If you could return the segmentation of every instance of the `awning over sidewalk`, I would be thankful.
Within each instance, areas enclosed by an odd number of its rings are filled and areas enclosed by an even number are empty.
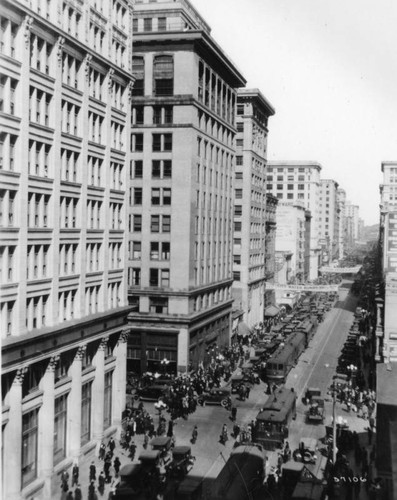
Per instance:
[[[274,305],[271,305],[266,308],[264,313],[265,317],[273,317],[277,315],[280,311],[278,307]]]
[[[237,327],[238,335],[243,336],[248,336],[251,332],[250,328],[248,326],[245,322],[240,322]]]

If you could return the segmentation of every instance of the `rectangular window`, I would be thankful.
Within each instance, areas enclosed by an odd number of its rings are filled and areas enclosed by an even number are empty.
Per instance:
[[[150,268],[149,273],[149,285],[153,287],[157,287],[159,283],[159,269],[155,268]]]
[[[140,133],[136,134],[132,134],[131,139],[131,151],[134,152],[142,152],[143,150],[143,133]]]
[[[134,197],[133,204],[136,205],[142,205],[143,189],[141,188],[134,188]]]
[[[149,309],[151,313],[162,314],[168,314],[168,298],[158,297],[149,297]]]
[[[160,215],[151,215],[151,232],[154,233],[159,233],[160,231]]]
[[[142,216],[137,214],[136,213],[133,217],[133,231],[136,232],[141,232],[142,230]]]
[[[66,394],[55,399],[54,405],[55,409],[54,420],[54,446],[53,450],[54,458],[54,463],[57,464],[66,457],[67,417],[67,394]]]
[[[81,408],[81,446],[89,442],[91,438],[91,403],[92,381],[82,385]]]
[[[38,411],[40,410],[36,409],[23,415],[22,420],[22,487],[24,487],[33,481],[37,476],[38,441]]]
[[[112,420],[112,394],[113,386],[112,388],[113,376],[113,371],[105,373],[104,396],[104,430],[111,426]]]
[[[168,233],[170,232],[171,224],[171,216],[169,215],[163,215],[162,220],[162,232],[164,233]]]
[[[154,96],[166,96],[173,95],[174,91],[174,69],[173,56],[165,55],[155,56],[153,63],[153,90]]]
[[[151,242],[150,245],[150,259],[153,260],[159,260],[159,253],[160,243],[158,242]]]
[[[142,245],[140,241],[133,241],[132,244],[132,259],[136,260],[137,259],[141,259],[141,247]]]

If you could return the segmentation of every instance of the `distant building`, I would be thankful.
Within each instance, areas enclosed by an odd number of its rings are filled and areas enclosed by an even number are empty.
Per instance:
[[[284,201],[291,202],[295,201],[302,202],[306,208],[310,210],[312,215],[311,224],[311,238],[310,249],[311,253],[310,264],[310,273],[309,278],[314,279],[318,277],[318,272],[321,262],[320,231],[319,225],[320,209],[320,179],[321,165],[316,162],[309,162],[273,161],[268,163],[267,190],[272,194],[280,201]]]
[[[291,263],[288,281],[292,280],[296,283],[301,283],[305,282],[305,236],[306,210],[303,204],[297,202],[293,203],[283,202],[280,201],[277,206],[276,219],[276,243],[275,248],[278,255],[281,252],[291,252]]]
[[[344,189],[338,187],[337,194],[337,200],[339,215],[339,220],[338,243],[338,255],[339,259],[343,259],[345,254],[346,240],[346,215],[345,211],[346,197],[346,193]]]
[[[258,89],[239,89],[237,96],[236,121],[237,132],[236,139],[236,160],[234,190],[233,286],[232,291],[235,303],[244,310],[244,320],[250,327],[264,319],[264,303],[266,275],[266,170],[268,119],[274,114],[274,109]]]
[[[133,311],[128,318],[132,332],[129,339],[128,362],[131,369],[140,372],[148,370],[184,370],[210,360],[209,352],[215,345],[220,346],[229,344],[232,327],[232,284],[233,226],[235,143],[235,116],[238,88],[245,86],[245,80],[233,63],[212,38],[210,28],[188,0],[169,2],[148,0],[135,3],[133,72],[136,79],[133,91],[132,116],[133,121],[130,206],[129,215],[128,295]]]
[[[132,45],[132,1],[27,2],[3,0],[0,5],[1,27],[1,159],[0,170],[1,280],[2,395],[2,499],[51,499],[51,477],[121,427],[121,414],[125,407],[127,318],[128,314],[126,260],[127,238],[127,188],[130,160],[130,108]]]
[[[337,182],[331,179],[321,179],[320,188],[320,202],[319,229],[320,243],[322,250],[322,263],[325,265],[338,257],[339,251],[339,213],[337,196],[338,184]]]
[[[277,261],[275,249],[276,227],[276,214],[278,199],[267,192],[266,197],[266,204],[265,225],[266,229],[265,244],[265,274],[267,283],[274,283],[276,279],[277,267]],[[266,312],[266,307],[274,305],[275,301],[275,295],[273,290],[269,289],[265,291],[265,299],[264,306]]]
[[[359,238],[359,206],[351,203],[350,201],[346,200],[345,205],[345,213],[346,235],[346,244],[347,248],[353,248],[356,242]]]

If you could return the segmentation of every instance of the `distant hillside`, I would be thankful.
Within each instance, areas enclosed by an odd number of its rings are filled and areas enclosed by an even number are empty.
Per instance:
[[[376,240],[378,239],[379,229],[379,224],[373,224],[375,225],[368,226],[364,226],[360,238],[361,241],[371,241]]]

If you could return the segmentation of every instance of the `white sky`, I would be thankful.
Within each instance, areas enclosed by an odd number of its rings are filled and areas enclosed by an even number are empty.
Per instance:
[[[213,37],[236,64],[247,80],[247,87],[258,87],[277,110],[269,122],[268,160],[317,160],[323,167],[321,178],[333,178],[346,190],[347,199],[360,206],[360,215],[368,225],[379,222],[379,185],[382,181],[381,162],[387,160],[397,160],[397,0],[190,0],[211,26]]]

